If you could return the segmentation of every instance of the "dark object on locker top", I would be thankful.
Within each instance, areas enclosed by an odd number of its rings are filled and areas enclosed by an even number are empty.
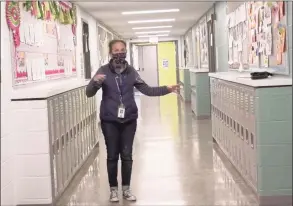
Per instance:
[[[252,80],[263,79],[265,79],[269,77],[269,76],[273,76],[273,74],[268,72],[252,72],[251,74],[250,72],[251,78]]]

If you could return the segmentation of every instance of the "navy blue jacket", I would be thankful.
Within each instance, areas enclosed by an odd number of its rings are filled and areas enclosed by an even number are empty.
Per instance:
[[[138,117],[138,109],[135,101],[134,94],[134,86],[142,93],[148,96],[161,96],[171,93],[166,86],[158,87],[151,87],[146,84],[140,77],[138,73],[132,66],[128,65],[126,69],[120,74],[116,74],[114,67],[109,63],[99,68],[96,74],[101,74],[106,75],[106,78],[101,85],[92,78],[86,88],[86,93],[87,97],[93,97],[101,87],[103,92],[102,99],[100,109],[100,119],[106,121],[125,122],[137,119]],[[125,108],[125,117],[122,119],[118,117],[118,108],[121,103],[120,100],[120,93],[121,95],[123,104]]]

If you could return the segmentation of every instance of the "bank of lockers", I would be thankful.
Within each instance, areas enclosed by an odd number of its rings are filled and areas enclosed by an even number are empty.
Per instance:
[[[54,197],[58,196],[69,182],[73,176],[97,142],[97,120],[96,103],[95,98],[87,98],[85,94],[85,88],[84,87],[54,96],[48,99],[49,132],[51,147],[50,149],[51,153],[52,171],[54,190],[53,198]]]
[[[255,96],[254,89],[233,83],[212,78],[210,82],[212,111],[212,133],[215,140],[216,140],[220,147],[233,164],[242,175],[251,185],[255,190],[257,185],[256,139],[257,141],[255,126],[255,110],[254,106]]]

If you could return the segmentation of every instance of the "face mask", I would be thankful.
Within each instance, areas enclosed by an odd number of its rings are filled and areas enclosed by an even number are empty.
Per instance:
[[[114,53],[116,54],[112,54],[112,58],[115,64],[124,64],[125,62],[126,57],[126,53]]]

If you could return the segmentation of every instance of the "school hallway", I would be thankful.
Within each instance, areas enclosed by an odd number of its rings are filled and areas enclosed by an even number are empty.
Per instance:
[[[106,164],[106,153],[103,137],[100,138],[100,143],[77,175],[71,183],[58,204],[59,206],[106,205],[184,205],[209,206],[213,205],[222,206],[249,206],[258,205],[255,196],[250,189],[218,147],[213,141],[211,133],[211,120],[196,120],[191,110],[189,103],[184,103],[175,95],[158,98],[152,98],[144,96],[137,96],[137,102],[138,106],[141,110],[137,133],[134,146],[134,163],[132,181],[132,189],[137,198],[136,203],[129,203],[121,198],[120,203],[109,203],[109,191]],[[174,112],[177,113],[179,118],[174,120]],[[163,101],[168,99],[168,104],[162,105]],[[162,109],[163,105],[167,107]]]
[[[293,1],[227,1],[171,0],[37,1],[4,1],[0,2],[1,18],[1,66],[0,73],[1,107],[1,206],[50,206],[159,205],[230,206],[292,206],[292,131]],[[119,203],[110,203],[117,200],[116,162],[118,158],[118,146],[124,163],[123,195],[119,184]],[[111,191],[109,187],[107,171],[107,153],[101,125],[108,144]],[[129,171],[131,167],[131,146],[133,142],[133,167],[129,192]],[[122,183],[119,160],[118,183]],[[126,202],[123,197],[130,199],[138,198],[136,202]],[[135,125],[137,129],[133,141]]]

